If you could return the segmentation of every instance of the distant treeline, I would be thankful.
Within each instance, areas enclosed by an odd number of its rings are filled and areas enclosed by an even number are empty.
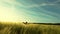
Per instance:
[[[60,23],[32,23],[35,24],[41,24],[52,25],[60,25]]]

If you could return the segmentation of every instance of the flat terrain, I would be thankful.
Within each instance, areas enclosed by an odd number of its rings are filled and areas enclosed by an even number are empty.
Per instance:
[[[60,25],[55,25],[43,24],[38,24],[37,23],[35,24],[30,23],[32,24],[26,24],[18,22],[20,23],[16,22],[17,23],[8,22],[0,22],[0,34],[60,34]]]

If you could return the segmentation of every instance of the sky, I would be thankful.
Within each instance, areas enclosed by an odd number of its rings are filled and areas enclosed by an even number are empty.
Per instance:
[[[0,21],[5,22],[27,22],[25,21],[29,22],[42,23],[60,23],[60,0],[0,0]]]

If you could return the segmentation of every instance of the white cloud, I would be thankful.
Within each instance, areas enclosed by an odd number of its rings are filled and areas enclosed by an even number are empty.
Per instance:
[[[18,21],[18,18],[16,13],[14,12],[18,11],[14,8],[16,7],[12,7],[14,6],[14,1],[12,0],[0,0],[0,21],[5,21],[3,22],[9,21],[10,23],[10,21],[14,22]],[[5,3],[4,2],[11,4],[13,6],[11,6],[7,5],[10,7],[5,6]]]
[[[60,0],[58,0],[52,3],[56,3],[60,2]]]
[[[24,21],[22,14],[23,14],[22,11],[23,13],[22,9],[18,10],[17,9],[15,6],[15,5],[22,6],[24,7],[25,6],[21,4],[23,3],[19,3],[14,0],[0,0],[0,21],[4,21],[7,22],[5,21],[13,22]],[[20,12],[19,16],[18,13],[15,12]],[[9,6],[10,3],[11,6]],[[6,3],[8,4],[5,4]],[[10,7],[7,7],[8,6]]]
[[[17,5],[25,7],[24,6],[22,3],[18,2],[15,1],[17,0],[0,0],[0,4],[3,4],[7,3],[12,5],[13,8],[16,4]]]
[[[55,5],[57,4],[47,3],[43,3],[39,4],[34,4],[26,7],[30,8],[37,7],[38,7],[50,5]]]

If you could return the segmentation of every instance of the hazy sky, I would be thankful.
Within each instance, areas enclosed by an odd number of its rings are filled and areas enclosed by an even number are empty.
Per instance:
[[[7,21],[12,22],[26,22],[24,21],[32,22],[36,22],[49,23],[60,23],[60,0],[0,0],[0,21],[4,21],[7,22],[5,21],[9,22]]]

